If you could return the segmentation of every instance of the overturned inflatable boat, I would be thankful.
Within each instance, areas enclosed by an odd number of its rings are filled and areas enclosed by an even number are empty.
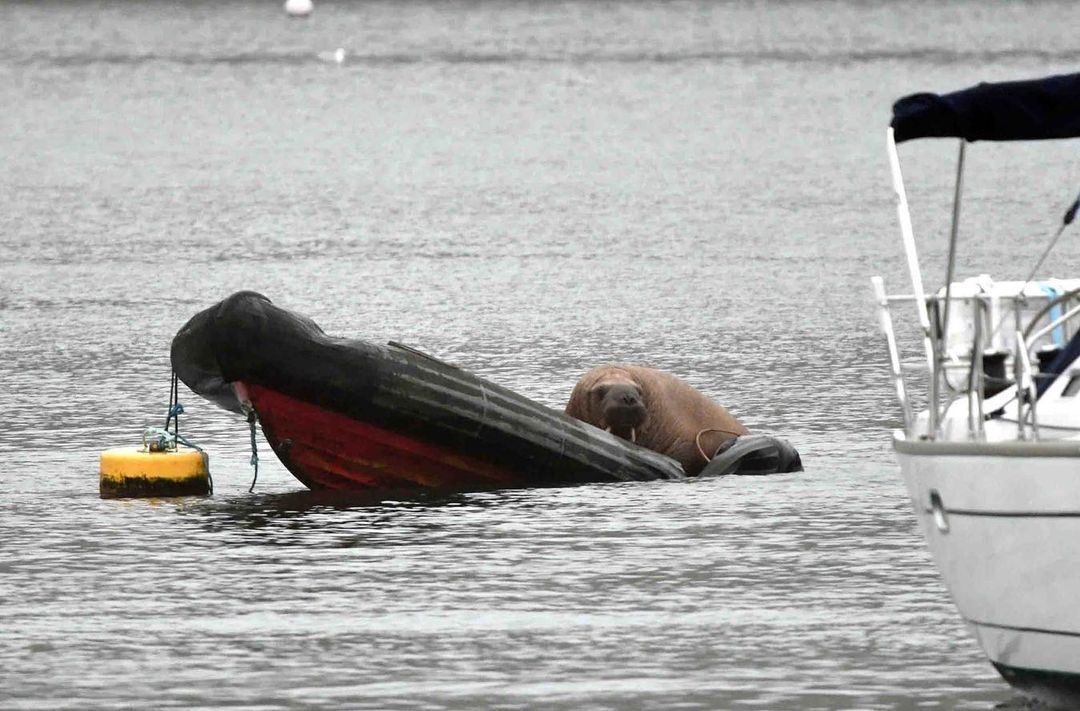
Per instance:
[[[191,390],[234,412],[254,412],[274,453],[297,479],[311,489],[450,492],[500,488],[686,478],[678,462],[560,413],[416,350],[393,342],[384,346],[327,336],[313,321],[273,305],[268,298],[253,292],[239,292],[193,317],[175,336],[170,354],[175,372]]]

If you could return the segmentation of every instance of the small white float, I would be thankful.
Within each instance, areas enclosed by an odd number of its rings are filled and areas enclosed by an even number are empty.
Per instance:
[[[331,63],[342,64],[346,61],[347,54],[346,50],[340,47],[331,52],[327,51],[317,53],[317,58],[321,61]]]
[[[284,9],[287,15],[291,17],[307,17],[313,10],[314,6],[312,0],[286,0],[284,4]]]

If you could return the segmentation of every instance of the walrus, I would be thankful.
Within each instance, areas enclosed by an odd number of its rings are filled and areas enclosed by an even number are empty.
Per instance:
[[[575,385],[565,409],[566,414],[679,461],[689,476],[698,475],[718,448],[727,441],[750,432],[725,408],[680,379],[666,372],[646,367],[619,364],[601,366],[588,371]]]

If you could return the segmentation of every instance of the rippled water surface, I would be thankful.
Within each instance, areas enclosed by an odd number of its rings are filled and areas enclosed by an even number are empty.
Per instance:
[[[0,656],[2,708],[354,708],[988,709],[1019,704],[964,631],[917,533],[887,441],[896,416],[867,282],[874,273],[902,292],[902,264],[882,145],[891,102],[901,94],[1074,70],[1079,60],[1072,3],[868,3],[420,2],[320,3],[308,21],[288,21],[277,3],[0,3]],[[311,495],[264,451],[253,495],[245,423],[184,392],[186,434],[209,449],[217,492],[210,498],[108,501],[97,498],[98,451],[136,442],[143,427],[165,419],[171,336],[190,315],[239,288],[257,289],[336,334],[409,343],[557,408],[585,369],[615,359],[670,369],[726,404],[753,429],[782,433],[801,449],[807,472],[773,477],[496,492],[412,501],[359,502]],[[1023,277],[1078,182],[1074,146],[976,146],[970,152],[962,272]],[[902,148],[930,281],[940,280],[955,146],[931,142]],[[1058,276],[1074,274],[1080,260],[1067,244],[1054,255]]]

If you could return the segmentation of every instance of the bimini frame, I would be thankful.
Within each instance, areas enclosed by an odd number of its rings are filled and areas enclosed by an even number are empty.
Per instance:
[[[945,378],[946,346],[954,280],[963,187],[966,141],[960,138],[950,235],[944,298],[927,296],[922,277],[894,131],[891,127],[887,130],[887,148],[901,232],[913,295],[888,297],[880,276],[872,279],[881,327],[887,338],[891,371],[903,413],[905,432],[927,439],[935,439],[939,436],[944,412],[954,400],[942,397],[949,381]],[[1038,439],[1036,408],[1038,393],[1030,349],[1042,337],[1080,313],[1080,307],[1072,309],[1033,334],[1025,332],[1020,321],[1019,305],[1026,287],[1080,207],[1079,197],[1069,209],[1060,227],[1025,281],[1015,302],[1016,336],[1016,351],[1013,363],[1018,409],[1018,439]],[[916,424],[908,397],[889,307],[893,301],[914,301],[929,373],[929,397],[926,432],[915,432]],[[975,439],[983,438],[985,389],[983,370],[983,323],[990,313],[988,298],[974,300],[979,312],[974,320],[974,336],[965,393],[968,400],[968,434]],[[932,321],[928,305],[931,301],[937,305]],[[1062,296],[1075,297],[1074,292]]]
[[[889,127],[886,134],[888,155],[893,187],[897,201],[897,211],[918,320],[922,333],[925,355],[930,375],[928,437],[935,438],[938,431],[941,417],[940,402],[944,338],[938,336],[948,333],[948,324],[951,307],[951,287],[954,277],[963,181],[966,141],[960,140],[949,247],[946,281],[946,291],[939,334],[935,334],[932,330],[905,187],[893,128]],[[882,317],[882,327],[888,338],[894,377],[904,413],[905,429],[910,430],[913,423],[902,374],[900,369],[894,334],[887,309],[888,301],[881,278],[874,278],[875,299],[884,310]],[[979,353],[975,357],[981,360],[981,349],[976,349]],[[981,428],[981,417],[975,429]]]

